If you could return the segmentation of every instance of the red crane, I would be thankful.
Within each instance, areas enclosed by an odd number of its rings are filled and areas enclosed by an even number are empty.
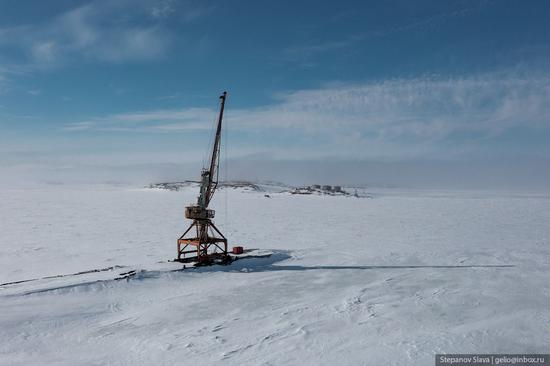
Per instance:
[[[220,97],[220,108],[212,152],[210,160],[209,169],[203,168],[201,173],[200,192],[197,202],[197,204],[185,207],[185,217],[189,219],[193,220],[190,226],[177,241],[178,251],[177,261],[184,262],[196,261],[200,265],[213,263],[215,261],[226,262],[230,261],[227,250],[227,240],[214,224],[211,219],[213,219],[215,214],[214,210],[207,208],[216,190],[218,184],[221,131],[224,110],[227,92],[224,92]],[[189,234],[193,236],[185,237]]]

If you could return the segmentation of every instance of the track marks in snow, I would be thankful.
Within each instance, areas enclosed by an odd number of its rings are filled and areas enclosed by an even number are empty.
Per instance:
[[[211,332],[217,332],[225,328],[222,324],[221,324],[214,326],[211,330]]]
[[[92,332],[90,336],[99,338],[112,336],[121,332],[126,331],[137,328],[135,322],[139,317],[125,317],[118,320],[110,321],[106,324],[98,326],[98,329]]]
[[[305,328],[307,326],[298,326],[294,323],[290,323],[285,326],[277,328],[269,332],[265,335],[260,335],[249,338],[247,342],[243,345],[239,345],[228,350],[222,353],[221,358],[223,360],[235,357],[239,357],[246,358],[244,354],[249,351],[252,351],[252,354],[262,353],[272,349],[278,344],[285,342],[285,344],[296,344],[299,342],[299,338],[306,338],[309,333]],[[291,341],[289,340],[294,338],[298,339]]]
[[[223,352],[222,355],[222,359],[227,359],[237,354],[242,353],[255,346],[253,345],[255,344],[248,344],[248,345],[240,347],[238,347],[229,351]]]
[[[113,266],[99,269],[87,270],[79,272],[67,274],[54,275],[37,278],[28,279],[4,283],[0,283],[0,286],[5,286],[23,283],[28,282],[58,278],[67,277],[79,276],[88,274],[108,271],[112,271],[117,269],[124,268],[124,266],[115,265],[117,266]]]

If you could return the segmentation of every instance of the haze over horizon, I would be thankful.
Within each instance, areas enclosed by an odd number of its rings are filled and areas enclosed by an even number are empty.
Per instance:
[[[371,184],[409,187],[549,190],[550,173],[550,5],[543,1],[422,1],[362,2],[346,1],[328,4],[313,2],[232,2],[149,0],[103,2],[58,0],[49,2],[0,0],[0,185],[27,182],[118,182],[137,183],[196,178],[206,153],[221,91],[229,91],[222,156],[228,160],[223,176],[230,179],[275,180],[293,184]]]

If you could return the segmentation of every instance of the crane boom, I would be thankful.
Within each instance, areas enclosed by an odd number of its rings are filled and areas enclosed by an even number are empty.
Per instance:
[[[207,208],[212,198],[217,187],[218,182],[219,162],[220,146],[222,121],[223,117],[226,96],[227,92],[224,91],[220,98],[220,111],[219,113],[216,131],[211,157],[210,166],[208,177],[209,177],[208,184],[206,190],[206,200],[205,204]]]
[[[218,184],[219,160],[222,126],[223,116],[227,92],[224,92],[220,97],[220,109],[218,117],[214,141],[211,156],[209,167],[208,169],[203,168],[201,173],[200,192],[196,206],[189,206],[188,209],[189,215],[185,215],[189,218],[207,217],[212,218],[214,217],[214,211],[208,209],[209,204],[214,194]]]

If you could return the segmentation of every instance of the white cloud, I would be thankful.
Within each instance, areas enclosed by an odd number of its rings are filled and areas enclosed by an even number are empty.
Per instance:
[[[35,68],[41,68],[66,63],[75,59],[96,60],[108,62],[145,61],[162,57],[167,53],[171,40],[170,33],[162,21],[176,10],[170,6],[171,2],[147,0],[134,1],[104,2],[95,1],[88,4],[65,12],[45,22],[8,28],[0,29],[0,47],[4,45],[19,48],[29,57],[25,62]],[[157,17],[151,16],[151,7],[157,9]]]
[[[159,3],[153,5],[151,12],[152,17],[157,18],[163,19],[166,18],[175,12],[174,4],[174,0],[165,0],[161,1],[157,2]]]
[[[93,127],[95,123],[91,122],[77,122],[79,123],[74,123],[63,128],[66,131],[80,131],[87,130]]]
[[[39,62],[51,63],[51,62],[55,61],[56,56],[58,52],[55,41],[46,41],[44,42],[39,42],[32,44],[30,52],[32,55],[33,59]]]
[[[229,138],[222,143],[227,149],[233,171],[237,172],[238,161],[252,161],[239,171],[266,178],[292,181],[317,174],[324,179],[353,179],[371,182],[377,174],[381,174],[380,182],[386,184],[415,184],[421,181],[436,184],[459,184],[470,179],[507,184],[516,180],[523,184],[548,184],[547,168],[550,149],[541,137],[550,135],[550,76],[491,75],[453,79],[400,79],[360,85],[328,85],[322,88],[284,93],[276,96],[271,104],[256,108],[233,108],[230,93],[226,113]],[[101,167],[115,165],[150,164],[149,170],[163,163],[179,164],[184,162],[198,165],[217,115],[216,94],[211,108],[193,108],[131,112],[98,117],[67,125],[54,144],[50,139],[27,141],[28,147],[6,141],[1,147],[3,159],[10,164],[42,162],[54,166],[69,164],[82,170],[75,170],[75,177],[88,170],[83,163]],[[530,136],[538,136],[511,146],[506,139],[514,139],[515,130]],[[504,146],[511,149],[502,154],[492,144],[506,134]],[[91,134],[85,134],[89,130],[106,132],[98,139]],[[31,155],[19,153],[31,150],[36,148],[36,153]],[[295,167],[284,172],[284,165],[288,163]],[[500,159],[501,165],[493,167],[493,159]],[[121,169],[113,168],[114,174],[124,175]],[[509,163],[514,156],[518,158],[514,164]],[[79,131],[82,135],[69,135]],[[402,161],[396,165],[390,161]],[[132,131],[141,133],[133,136]]]
[[[182,110],[161,110],[116,114],[107,116],[94,118],[87,121],[72,123],[63,127],[63,130],[69,131],[80,130],[87,130],[134,131],[139,132],[185,130],[203,130],[211,128],[215,115],[215,111],[205,108],[190,108]]]
[[[0,95],[8,91],[10,88],[11,81],[14,76],[20,76],[25,74],[28,72],[25,67],[23,67],[20,65],[0,65]]]
[[[423,139],[443,138],[455,132],[469,131],[487,135],[498,133],[513,127],[537,128],[548,127],[550,107],[550,77],[526,78],[503,78],[495,75],[468,78],[439,80],[435,79],[399,79],[362,85],[346,85],[299,91],[278,95],[275,104],[257,108],[229,110],[235,128],[243,129],[288,128],[314,132],[324,132],[328,130],[352,129],[357,132],[369,132],[388,138],[405,136]],[[202,123],[210,122],[216,110],[204,108],[190,108],[179,110],[164,110],[121,114],[98,119],[97,122],[139,122],[143,125],[193,120]]]
[[[278,149],[280,154],[295,148],[306,154],[315,155],[321,147],[312,148],[305,145],[321,141],[325,153],[346,155],[377,153],[382,155],[433,154],[436,145],[456,140],[456,136],[470,136],[469,141],[458,142],[454,147],[446,146],[447,151],[467,149],[476,144],[480,147],[487,140],[498,139],[501,134],[516,128],[533,133],[540,130],[550,130],[550,77],[545,76],[533,77],[493,75],[453,79],[398,79],[361,85],[343,85],[291,92],[278,95],[272,104],[258,108],[232,109],[230,95],[226,114],[230,130],[262,135],[269,141],[275,138],[287,138],[291,146]],[[93,119],[82,124],[67,125],[65,129],[70,130],[75,126],[90,129],[149,132],[171,132],[179,130],[210,130],[217,112],[215,108],[188,108],[179,110],[161,110],[119,114]]]
[[[37,96],[42,94],[42,91],[39,89],[30,89],[32,90],[28,90],[27,93],[33,96]]]
[[[103,6],[92,3],[92,4],[73,10],[60,16],[52,26],[54,33],[63,33],[70,36],[67,42],[71,51],[76,51],[88,58],[117,62],[132,60],[145,60],[154,59],[163,55],[166,51],[170,41],[170,37],[168,33],[161,25],[144,23],[140,26],[132,25],[132,22],[117,21],[116,11],[127,11],[116,7]]]
[[[0,95],[2,95],[5,91],[7,87],[7,82],[6,77],[1,73],[1,69],[0,72]]]

